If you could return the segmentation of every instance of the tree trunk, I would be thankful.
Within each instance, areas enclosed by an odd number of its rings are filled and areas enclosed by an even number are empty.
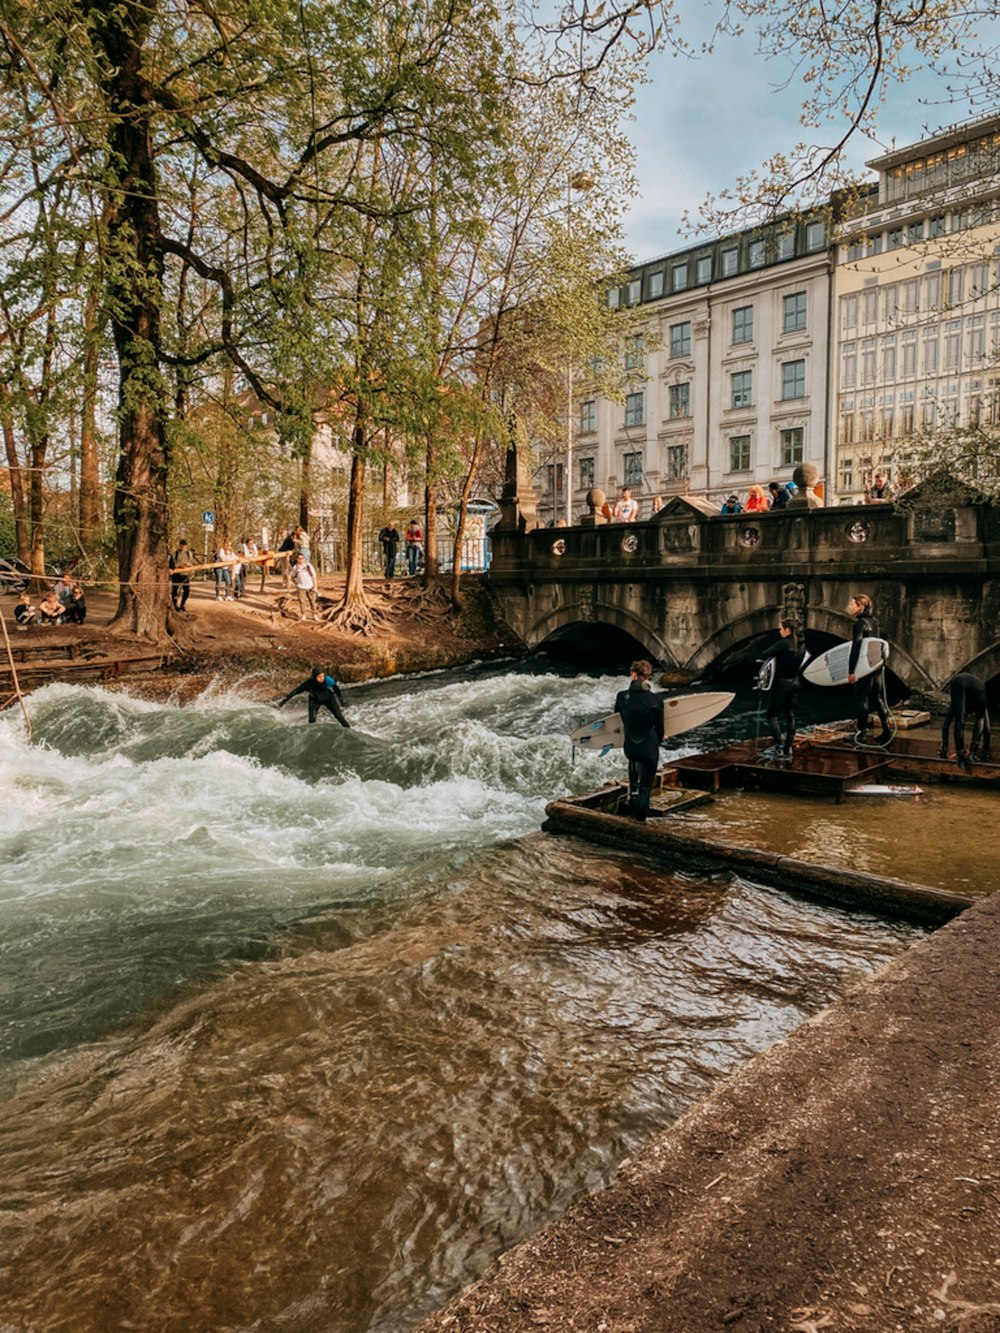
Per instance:
[[[437,554],[437,519],[438,497],[437,466],[437,451],[433,436],[428,434],[425,462],[426,474],[424,513],[425,554],[425,566],[423,586],[428,587],[437,574],[438,569]]]
[[[355,430],[355,450],[352,458],[347,525],[347,549],[345,595],[344,606],[366,608],[363,580],[363,533],[365,466],[357,438],[361,426]]]
[[[110,116],[110,169],[119,173],[108,184],[109,204],[106,231],[110,260],[109,294],[119,378],[119,450],[114,497],[114,514],[119,572],[119,606],[110,628],[159,640],[165,634],[170,603],[167,564],[167,501],[168,449],[165,426],[166,396],[160,354],[163,257],[161,249],[156,173],[151,140],[151,116],[142,71],[142,52],[157,9],[155,0],[125,2],[93,13],[93,39],[103,46],[108,63],[105,88]]]
[[[82,414],[80,432],[79,509],[79,538],[81,547],[88,556],[92,556],[98,541],[100,529],[100,481],[96,434],[96,407],[98,388],[99,354],[101,338],[98,319],[99,299],[95,290],[88,294],[84,316]]]
[[[474,487],[483,450],[484,438],[481,432],[477,437],[467,473],[464,480],[460,498],[458,519],[453,551],[453,560],[450,597],[456,610],[460,610],[462,605],[461,590],[461,558],[467,515],[467,506]]]
[[[18,455],[14,425],[9,402],[10,396],[6,386],[0,385],[0,422],[2,429],[10,483],[17,556],[25,564],[30,566],[30,528],[25,496],[23,472]]]

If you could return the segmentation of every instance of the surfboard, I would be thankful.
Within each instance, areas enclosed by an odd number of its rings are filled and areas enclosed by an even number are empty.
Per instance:
[[[732,692],[709,692],[671,697],[664,695],[665,739],[681,734],[713,719],[731,703],[735,696]],[[585,750],[604,753],[613,748],[622,748],[624,741],[624,732],[621,715],[612,713],[575,729],[570,735],[571,744]]]
[[[810,662],[803,672],[803,678],[813,684],[821,686],[833,686],[848,683],[848,667],[852,646],[851,641],[845,641],[824,652]],[[861,679],[873,673],[889,659],[889,643],[883,639],[871,637],[862,639],[858,661],[854,673],[857,679]]]
[[[920,786],[909,784],[869,784],[846,789],[848,795],[874,796],[911,797],[916,797],[924,794],[924,790]]]

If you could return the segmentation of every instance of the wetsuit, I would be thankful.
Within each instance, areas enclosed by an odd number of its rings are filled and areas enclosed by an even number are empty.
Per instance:
[[[767,718],[775,748],[780,750],[782,745],[782,720],[784,723],[784,755],[791,757],[796,728],[795,705],[801,685],[801,671],[804,655],[794,644],[792,637],[784,637],[764,655],[763,662],[774,660],[774,677],[768,693]]]
[[[949,730],[953,725],[957,757],[960,764],[968,760],[964,744],[964,727],[967,712],[973,719],[973,730],[971,746],[972,758],[978,757],[982,743],[981,757],[985,759],[990,755],[991,736],[986,687],[983,681],[972,673],[963,672],[956,675],[950,683],[950,704],[943,723],[940,757],[947,757]]]
[[[301,693],[308,693],[308,722],[315,723],[319,708],[326,707],[343,727],[350,727],[341,709],[343,697],[337,682],[327,674],[320,680],[313,674],[285,696],[277,705],[280,708],[292,698]]]
[[[879,666],[874,672],[862,679],[855,681],[854,686],[857,726],[860,739],[864,741],[871,712],[876,712],[881,725],[881,734],[874,739],[879,743],[890,739],[891,730],[884,698],[884,667]],[[856,617],[852,633],[852,648],[849,658],[848,675],[853,675],[859,660],[862,638],[879,637],[877,621],[866,611]]]
[[[638,820],[644,821],[647,817],[652,787],[659,761],[659,746],[664,737],[664,718],[663,695],[653,692],[639,680],[633,680],[628,689],[617,694],[614,711],[622,717],[624,730],[624,751],[629,763],[629,787],[632,812]]]

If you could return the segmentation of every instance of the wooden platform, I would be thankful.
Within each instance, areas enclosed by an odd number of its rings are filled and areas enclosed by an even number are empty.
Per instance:
[[[979,785],[1000,785],[1000,759],[995,757],[989,761],[978,761],[965,768],[959,766],[953,752],[945,760],[939,757],[940,731],[938,726],[931,725],[911,731],[898,732],[885,753],[890,779],[930,783],[938,781]],[[806,736],[806,742],[812,751],[821,751],[831,754],[857,753],[851,734],[846,731],[831,729]],[[971,727],[966,726],[966,738],[971,740]]]
[[[14,651],[17,681],[22,691],[27,692],[54,681],[74,683],[98,683],[130,675],[147,673],[159,670],[170,660],[170,655],[160,652],[110,657],[81,645],[25,645],[21,660]],[[11,668],[5,657],[0,664],[0,711],[16,701]]]
[[[796,749],[790,761],[763,758],[770,741],[741,742],[707,753],[688,756],[668,762],[660,772],[672,772],[682,786],[713,792],[726,787],[740,787],[828,796],[840,803],[850,787],[886,781],[890,768],[890,761],[880,754],[833,744],[818,746],[808,740]]]

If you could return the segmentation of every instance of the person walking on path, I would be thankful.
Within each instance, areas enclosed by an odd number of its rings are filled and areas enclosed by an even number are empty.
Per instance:
[[[315,723],[319,709],[325,707],[343,727],[350,728],[342,710],[343,695],[336,680],[326,672],[324,668],[318,666],[313,668],[310,676],[278,702],[276,707],[280,709],[291,699],[299,694],[306,693],[308,697],[308,723]]]
[[[186,540],[181,539],[171,561],[171,594],[174,610],[184,613],[190,593],[190,575],[189,571],[195,562]]]
[[[652,666],[648,660],[636,660],[631,664],[629,688],[617,694],[614,711],[622,717],[624,732],[624,752],[628,760],[629,790],[631,814],[642,823],[647,819],[652,787],[659,761],[659,747],[663,740],[665,730],[663,696],[650,690]]]
[[[855,671],[859,660],[862,640],[866,638],[879,637],[878,626],[871,612],[871,600],[866,594],[856,594],[849,601],[848,610],[855,618],[852,634],[852,645],[848,666],[848,681],[854,688],[857,717],[857,729],[856,744],[865,745],[870,714],[876,712],[881,725],[881,733],[873,739],[875,744],[884,745],[892,740],[892,733],[885,701],[884,680],[884,667],[880,666],[868,676],[858,680]]]
[[[286,557],[282,563],[282,586],[286,589],[291,589],[291,571],[295,556],[295,544],[293,536],[287,529],[282,529],[279,539],[278,553]]]
[[[779,640],[765,655],[761,664],[761,670],[770,662],[774,663],[768,694],[767,722],[771,732],[773,745],[764,751],[762,757],[770,759],[792,760],[796,727],[795,706],[801,686],[801,671],[806,659],[800,647],[798,622],[785,617],[779,624]]]
[[[320,619],[318,612],[316,587],[318,577],[315,569],[302,552],[296,555],[291,574],[292,581],[296,587],[300,621],[310,617],[316,620]]]
[[[950,683],[950,703],[944,719],[939,758],[948,759],[949,731],[953,726],[957,761],[960,767],[968,768],[975,759],[989,760],[991,750],[991,734],[986,685],[980,677],[968,672],[956,674]],[[966,751],[964,741],[965,718],[967,714],[973,718],[973,729],[971,741],[971,753]]]
[[[391,518],[380,532],[378,539],[383,549],[385,560],[385,579],[391,579],[394,574],[396,556],[400,540],[400,536]]]
[[[409,574],[413,576],[417,574],[420,555],[423,550],[423,534],[422,529],[417,519],[413,517],[407,527],[405,535],[407,565]]]

